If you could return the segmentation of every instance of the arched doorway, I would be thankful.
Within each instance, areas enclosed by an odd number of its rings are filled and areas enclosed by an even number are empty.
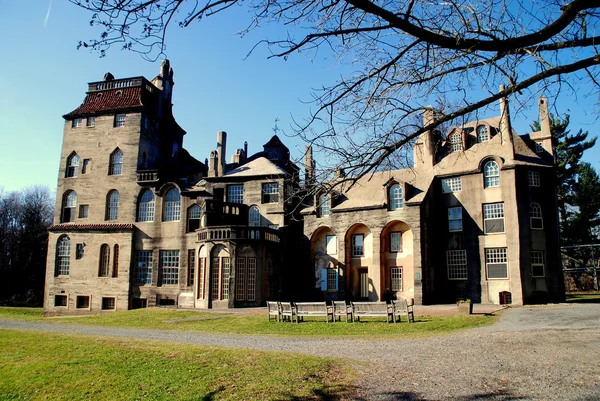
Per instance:
[[[401,221],[395,220],[388,223],[381,232],[380,245],[381,287],[384,294],[384,298],[403,298],[407,299],[414,298],[414,280],[413,235],[412,231],[408,225]]]

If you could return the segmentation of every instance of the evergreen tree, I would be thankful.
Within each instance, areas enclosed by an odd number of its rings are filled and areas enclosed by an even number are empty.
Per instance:
[[[573,243],[588,244],[597,242],[598,238],[598,229],[600,225],[600,218],[599,214],[600,204],[600,178],[595,170],[590,163],[584,162],[579,165],[578,176],[574,198],[574,203],[577,209],[570,223],[572,231],[571,235],[577,234],[572,237]]]

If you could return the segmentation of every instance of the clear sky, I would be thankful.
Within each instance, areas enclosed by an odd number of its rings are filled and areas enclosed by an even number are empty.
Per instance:
[[[10,191],[36,184],[46,185],[55,191],[64,121],[61,116],[75,109],[83,101],[88,82],[101,80],[108,70],[117,78],[143,75],[150,80],[159,73],[160,60],[154,63],[144,61],[138,54],[113,48],[104,59],[84,49],[76,50],[77,41],[97,37],[97,31],[89,27],[90,14],[63,0],[0,0],[0,35],[2,56],[0,63],[0,188]],[[320,53],[312,61],[302,54],[283,59],[267,59],[267,49],[261,48],[246,59],[247,54],[256,42],[281,28],[267,26],[241,38],[234,33],[245,26],[246,12],[240,8],[184,29],[173,27],[167,39],[167,50],[175,75],[173,99],[175,118],[188,133],[184,139],[184,147],[202,162],[216,145],[216,133],[221,130],[228,131],[228,161],[234,150],[248,141],[250,154],[258,152],[274,133],[275,118],[279,118],[279,136],[290,149],[293,157],[300,157],[304,144],[297,138],[285,137],[292,132],[292,119],[301,120],[309,115],[312,88],[333,83],[345,70]],[[597,99],[564,98],[559,104],[561,111],[571,113],[571,130],[582,128],[594,135],[600,134]],[[537,109],[532,109],[526,113],[513,113],[513,127],[521,134],[528,133],[530,121],[537,118]],[[599,169],[600,149],[600,145],[586,153],[586,159]],[[499,113],[492,111],[488,117]]]

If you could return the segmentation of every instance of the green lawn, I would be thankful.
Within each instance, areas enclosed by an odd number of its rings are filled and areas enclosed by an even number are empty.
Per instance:
[[[153,329],[235,334],[256,334],[302,336],[358,336],[381,337],[419,337],[443,334],[466,329],[488,325],[496,321],[495,316],[416,316],[416,322],[410,324],[405,321],[395,324],[388,324],[382,319],[365,320],[358,323],[348,323],[344,322],[326,323],[321,320],[310,320],[297,324],[268,321],[266,314],[241,316],[157,308],[139,309],[85,317],[43,318],[41,309],[0,308],[0,318],[32,320],[42,320],[49,323],[71,323],[118,327],[149,328]]]
[[[286,354],[227,349],[137,340],[112,339],[83,336],[0,330],[0,400],[231,400],[335,400],[352,398],[352,383],[356,375],[345,361]]]

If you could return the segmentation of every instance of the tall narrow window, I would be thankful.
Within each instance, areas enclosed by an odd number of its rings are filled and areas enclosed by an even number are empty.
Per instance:
[[[118,277],[119,261],[119,245],[115,244],[113,249],[113,266],[112,277]]]
[[[229,299],[229,292],[230,270],[230,258],[228,257],[221,258],[222,270],[222,280],[221,282],[222,286],[221,291],[222,289],[222,299]]]
[[[120,175],[122,174],[123,162],[123,153],[120,149],[116,149],[110,156],[110,160],[109,175]]]
[[[189,286],[193,286],[194,285],[195,277],[195,261],[196,259],[195,254],[195,250],[193,249],[189,249],[191,250],[188,250],[188,281],[187,285]]]
[[[544,251],[531,251],[531,269],[533,277],[545,277],[544,260]]]
[[[154,195],[151,189],[146,189],[139,195],[137,222],[149,222],[154,221],[154,214],[155,206]]]
[[[248,263],[247,292],[247,301],[255,301],[256,295],[256,258],[248,258],[247,263]]]
[[[483,207],[484,229],[484,233],[501,233],[505,231],[504,222],[504,203],[492,203],[490,204],[484,204]]]
[[[498,164],[494,161],[488,161],[484,166],[484,188],[495,187],[499,186],[500,177],[499,172],[499,168]]]
[[[390,252],[401,252],[402,248],[402,233],[400,232],[391,232],[390,235]]]
[[[335,265],[331,264],[328,268],[324,269],[326,276],[325,278],[326,282],[326,286],[325,290],[328,291],[337,291],[338,289],[338,269],[333,266]]]
[[[450,151],[453,152],[462,151],[463,149],[462,136],[460,132],[456,132],[452,134],[451,134],[449,138],[450,146]]]
[[[479,125],[477,128],[477,141],[481,143],[482,142],[484,142],[489,141],[490,137],[489,136],[489,130],[488,126],[484,125]]]
[[[394,266],[390,268],[390,272],[391,290],[395,292],[402,291],[402,268],[400,267]]]
[[[452,208],[448,208],[448,212],[449,230],[451,232],[458,232],[462,231],[463,227],[462,216],[462,207],[454,207]]]
[[[351,236],[351,253],[352,257],[359,257],[364,255],[364,238],[363,234],[355,234]]]
[[[153,254],[151,250],[147,250],[143,251],[136,251],[136,261],[134,269],[134,284],[141,285],[152,284],[153,257]]]
[[[336,255],[337,253],[337,239],[335,235],[327,235],[326,238],[326,251],[328,255]]]
[[[319,197],[318,202],[319,216],[323,217],[324,216],[329,216],[330,214],[330,208],[331,204],[330,202],[330,198],[328,194],[321,194]]]
[[[160,263],[159,267],[160,273],[160,285],[177,285],[179,277],[179,251],[175,250],[162,251],[161,249],[160,254]]]
[[[399,209],[403,207],[403,192],[402,188],[399,184],[395,184],[390,187],[389,192],[390,206],[390,210],[395,210]]]
[[[540,185],[540,175],[538,171],[528,171],[528,185],[534,187],[539,187]]]
[[[237,185],[231,185],[227,186],[227,202],[234,203],[236,203],[243,204],[244,186],[240,184],[235,184]]]
[[[70,191],[63,196],[63,202],[62,223],[71,222],[75,220],[75,214],[77,202],[77,195],[75,191]]]
[[[180,220],[180,194],[178,188],[172,188],[166,193],[164,205],[163,221],[176,221]]]
[[[249,212],[249,226],[253,226],[256,227],[261,225],[261,218],[260,211],[258,207],[254,205],[250,207]]]
[[[116,189],[109,192],[107,197],[106,210],[106,220],[117,220],[118,218],[119,201],[120,197],[119,193]]]
[[[235,299],[239,301],[246,300],[246,257],[237,257],[236,260],[235,281],[236,283],[236,292]]]
[[[76,152],[75,154],[74,151],[67,159],[66,171],[65,176],[66,178],[78,176],[77,175],[79,164],[79,157]]]
[[[109,275],[110,257],[110,249],[109,245],[105,244],[103,244],[100,249],[99,270],[98,276],[101,277],[108,277]]]
[[[543,223],[542,212],[541,208],[539,204],[534,202],[530,204],[530,226],[532,229],[541,230],[543,229]]]
[[[448,280],[467,280],[467,259],[466,250],[448,250],[447,253],[447,264]]]
[[[213,257],[211,265],[211,288],[210,292],[212,300],[219,300],[219,282],[220,264],[219,266],[220,258],[218,257]]]
[[[90,163],[90,159],[83,159],[82,167],[81,172],[82,176],[84,174],[87,174],[89,167]]]
[[[67,235],[63,235],[58,239],[57,244],[56,253],[55,276],[69,276],[70,258],[70,239]]]
[[[192,232],[200,228],[200,223],[202,215],[202,208],[196,204],[188,208],[187,219],[187,232]]]

